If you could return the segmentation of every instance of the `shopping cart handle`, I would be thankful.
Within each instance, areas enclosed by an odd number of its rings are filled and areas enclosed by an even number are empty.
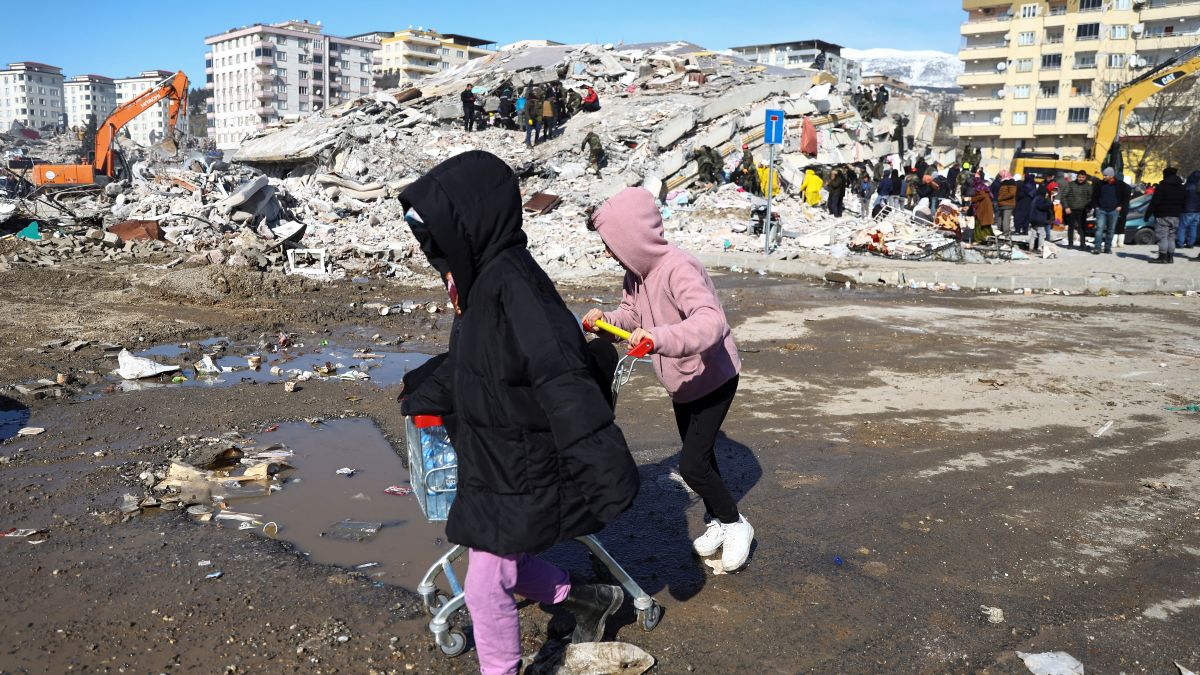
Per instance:
[[[654,342],[648,338],[643,338],[640,342],[632,346],[627,353],[627,355],[636,358],[641,358],[652,352],[654,348]]]

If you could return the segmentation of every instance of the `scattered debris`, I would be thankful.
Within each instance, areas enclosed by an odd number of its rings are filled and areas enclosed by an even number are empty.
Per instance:
[[[343,467],[336,470],[334,474],[348,477],[352,476],[356,473],[355,469],[348,467]]]
[[[45,428],[35,427],[24,427],[19,429],[17,433],[18,436],[35,436],[45,432]]]
[[[989,623],[996,624],[1004,623],[1005,617],[1003,610],[997,607],[990,607],[982,604],[980,607],[982,613],[987,619]]]
[[[592,643],[547,645],[525,671],[529,675],[642,675],[655,665],[655,658],[635,645],[619,642],[594,642]]]
[[[400,496],[406,496],[412,494],[412,488],[407,486],[392,485],[384,490],[385,494]]]
[[[175,372],[180,370],[179,366],[159,364],[149,359],[135,356],[126,349],[122,349],[118,356],[118,367],[115,373],[126,380],[144,379],[167,373]]]
[[[1018,656],[1033,675],[1084,675],[1084,666],[1070,654],[1060,651],[1040,653],[1027,653],[1017,651]]]
[[[724,575],[729,573],[724,568],[720,557],[716,558],[704,559],[704,564],[709,567],[714,575]]]
[[[1108,432],[1113,426],[1114,423],[1111,419],[1093,434],[1094,437],[1098,438],[1102,436]]]
[[[329,537],[349,541],[365,541],[374,537],[384,525],[378,522],[365,522],[346,519],[332,525],[327,531],[323,532],[321,536]]]

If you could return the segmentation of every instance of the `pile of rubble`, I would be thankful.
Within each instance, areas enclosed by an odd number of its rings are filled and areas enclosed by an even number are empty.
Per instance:
[[[95,246],[78,242],[59,247],[69,254],[93,251],[106,257],[141,251],[138,245],[109,241],[112,229],[132,221],[157,225],[151,239],[167,241],[187,264],[219,264],[310,273],[415,277],[425,265],[395,197],[408,184],[446,158],[475,149],[490,151],[511,165],[522,181],[531,251],[558,278],[585,277],[616,265],[602,256],[601,242],[582,227],[585,209],[629,186],[642,186],[660,197],[670,237],[695,250],[762,250],[749,224],[752,209],[765,202],[733,186],[702,185],[693,152],[704,145],[719,151],[731,173],[747,145],[759,165],[768,162],[762,127],[766,109],[782,109],[789,129],[775,165],[784,190],[775,207],[789,236],[781,244],[782,255],[837,248],[862,227],[857,198],[847,194],[850,215],[838,220],[796,198],[806,169],[846,164],[899,166],[897,118],[918,118],[916,103],[894,97],[883,119],[863,119],[838,92],[833,77],[820,71],[780,69],[679,42],[626,46],[540,46],[520,44],[397,90],[377,93],[265,131],[246,140],[228,165],[196,153],[181,164],[139,163],[132,178],[75,201],[72,216],[91,209],[101,212],[105,228]],[[575,114],[550,138],[528,148],[523,134],[489,124],[474,132],[464,131],[459,93],[472,86],[489,122],[495,120],[501,94],[552,82],[561,82],[566,90],[591,85],[601,96],[601,110]],[[607,164],[599,177],[587,171],[583,139],[592,131],[601,137]],[[816,153],[800,152],[801,128],[816,138]],[[298,256],[316,262],[304,268],[296,262]]]

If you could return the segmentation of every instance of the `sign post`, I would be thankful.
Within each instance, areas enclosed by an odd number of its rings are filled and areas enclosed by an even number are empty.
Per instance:
[[[764,143],[768,145],[770,150],[766,194],[767,205],[764,226],[764,255],[769,255],[771,251],[772,225],[772,204],[775,169],[774,164],[775,160],[776,146],[783,144],[786,117],[784,111],[768,109],[765,114]]]

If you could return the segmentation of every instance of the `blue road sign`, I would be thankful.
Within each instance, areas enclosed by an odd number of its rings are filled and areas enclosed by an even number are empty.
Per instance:
[[[781,110],[771,110],[769,109],[765,111],[765,119],[764,142],[769,145],[779,145],[783,143],[785,124],[785,113]]]

